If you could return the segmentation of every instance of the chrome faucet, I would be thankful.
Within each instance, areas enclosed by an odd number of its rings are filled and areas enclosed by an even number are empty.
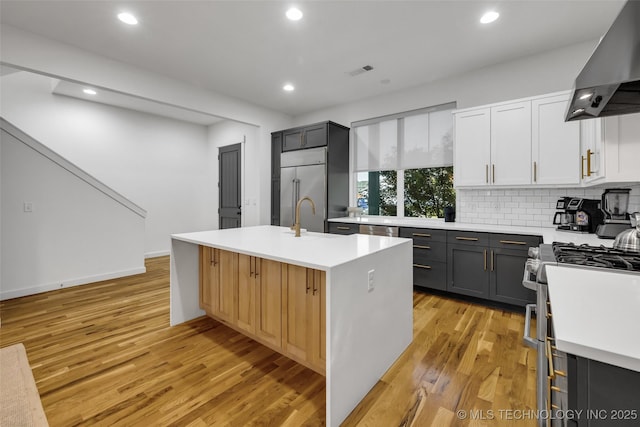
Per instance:
[[[300,231],[300,209],[302,202],[306,200],[310,202],[312,209],[313,214],[315,215],[315,204],[313,200],[309,197],[307,197],[309,196],[302,198],[298,201],[296,205],[295,216],[295,222],[293,226],[291,226],[291,230],[295,230],[295,237],[299,237],[301,236]]]

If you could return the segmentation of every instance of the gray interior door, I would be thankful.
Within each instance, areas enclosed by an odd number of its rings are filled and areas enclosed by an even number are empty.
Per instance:
[[[219,229],[234,228],[241,227],[241,143],[236,144],[219,148],[219,218]]]

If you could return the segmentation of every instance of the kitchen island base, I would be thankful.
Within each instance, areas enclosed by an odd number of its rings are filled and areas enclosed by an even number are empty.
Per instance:
[[[206,314],[200,307],[200,246],[207,247],[285,264],[319,271],[325,274],[325,329],[326,421],[329,426],[337,426],[344,420],[412,341],[413,313],[411,253],[412,249],[410,240],[379,236],[354,235],[344,236],[309,233],[300,238],[295,238],[282,227],[259,226],[232,230],[222,230],[176,235],[172,236],[171,259],[171,326]],[[282,347],[282,328],[279,342],[276,336],[274,345]]]

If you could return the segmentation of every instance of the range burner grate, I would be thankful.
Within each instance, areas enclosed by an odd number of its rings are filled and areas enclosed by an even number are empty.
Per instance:
[[[572,264],[632,271],[640,271],[640,254],[629,253],[615,249],[602,246],[578,245],[568,243],[554,242],[552,246],[555,257],[558,262]]]

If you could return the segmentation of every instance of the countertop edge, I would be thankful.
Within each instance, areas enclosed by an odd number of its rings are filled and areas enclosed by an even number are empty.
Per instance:
[[[298,265],[319,270],[328,271],[339,266],[353,261],[363,256],[367,256],[378,252],[404,244],[410,245],[413,240],[401,237],[375,236],[366,236],[361,234],[340,236],[338,235],[331,235],[332,238],[337,239],[356,240],[365,237],[368,239],[393,239],[393,241],[382,247],[374,248],[369,248],[366,252],[359,256],[347,258],[338,262],[317,263],[312,261],[299,258],[285,256],[281,254],[275,254],[262,251],[252,250],[243,245],[232,245],[227,242],[213,241],[213,236],[222,230],[207,230],[197,232],[172,234],[169,238],[180,241],[197,245],[208,246],[252,256],[268,259],[280,262]],[[194,237],[196,235],[200,235],[203,233],[212,233],[212,240]],[[309,233],[311,234],[326,235],[326,233]],[[257,228],[262,227],[276,227],[274,226],[257,226]],[[245,231],[253,227],[244,227]]]
[[[600,239],[594,234],[557,230],[554,226],[546,227],[514,226],[493,224],[465,223],[457,222],[446,222],[442,219],[403,218],[374,216],[362,216],[360,217],[341,217],[327,219],[331,223],[341,223],[405,227],[426,228],[453,231],[470,231],[482,233],[495,233],[537,236],[542,237],[544,243],[551,243],[555,241],[611,247],[614,239]]]

